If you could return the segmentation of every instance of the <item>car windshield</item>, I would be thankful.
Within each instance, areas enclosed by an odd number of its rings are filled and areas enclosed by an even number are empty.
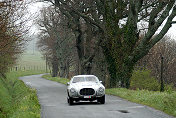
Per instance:
[[[74,77],[72,83],[80,82],[84,82],[84,80],[85,82],[84,77]]]
[[[88,76],[90,77],[74,77],[72,81],[72,83],[83,82],[88,81],[91,82],[89,81],[94,82],[98,82],[97,78],[93,76]]]
[[[97,82],[97,79],[94,77],[85,77],[85,80],[88,81]]]

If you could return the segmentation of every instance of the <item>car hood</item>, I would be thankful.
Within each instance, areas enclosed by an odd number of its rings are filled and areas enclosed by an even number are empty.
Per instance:
[[[102,85],[100,83],[92,82],[80,82],[76,83],[72,83],[72,87],[76,88],[76,89],[89,88],[94,88],[95,89],[100,87]]]

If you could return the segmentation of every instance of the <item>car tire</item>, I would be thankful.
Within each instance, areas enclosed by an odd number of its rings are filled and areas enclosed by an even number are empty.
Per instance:
[[[96,100],[102,104],[105,104],[105,95],[100,98]]]
[[[69,105],[69,97],[67,97],[67,102]]]
[[[73,105],[73,100],[70,96],[68,100],[69,104],[69,105]]]
[[[105,104],[105,95],[101,97],[101,104]]]

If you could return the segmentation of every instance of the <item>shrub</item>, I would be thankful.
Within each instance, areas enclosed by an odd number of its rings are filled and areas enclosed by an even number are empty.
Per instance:
[[[153,77],[152,77],[150,73],[152,72],[149,70],[136,70],[138,71],[134,71],[132,75],[131,82],[131,89],[143,89],[156,91],[160,90],[159,87],[160,89],[160,85],[158,81]]]

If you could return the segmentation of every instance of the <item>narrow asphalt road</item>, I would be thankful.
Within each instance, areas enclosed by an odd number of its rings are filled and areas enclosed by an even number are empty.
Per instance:
[[[37,89],[38,98],[41,105],[41,114],[42,118],[173,118],[162,112],[149,107],[134,103],[124,100],[118,97],[107,95],[106,96],[106,103],[102,105],[103,104],[99,104],[95,101],[96,102],[83,102],[77,103],[72,106],[68,105],[66,100],[67,96],[66,91],[66,86],[62,84],[41,78],[42,75],[34,75],[30,76],[20,77],[20,79],[24,81],[25,84],[33,88]]]

